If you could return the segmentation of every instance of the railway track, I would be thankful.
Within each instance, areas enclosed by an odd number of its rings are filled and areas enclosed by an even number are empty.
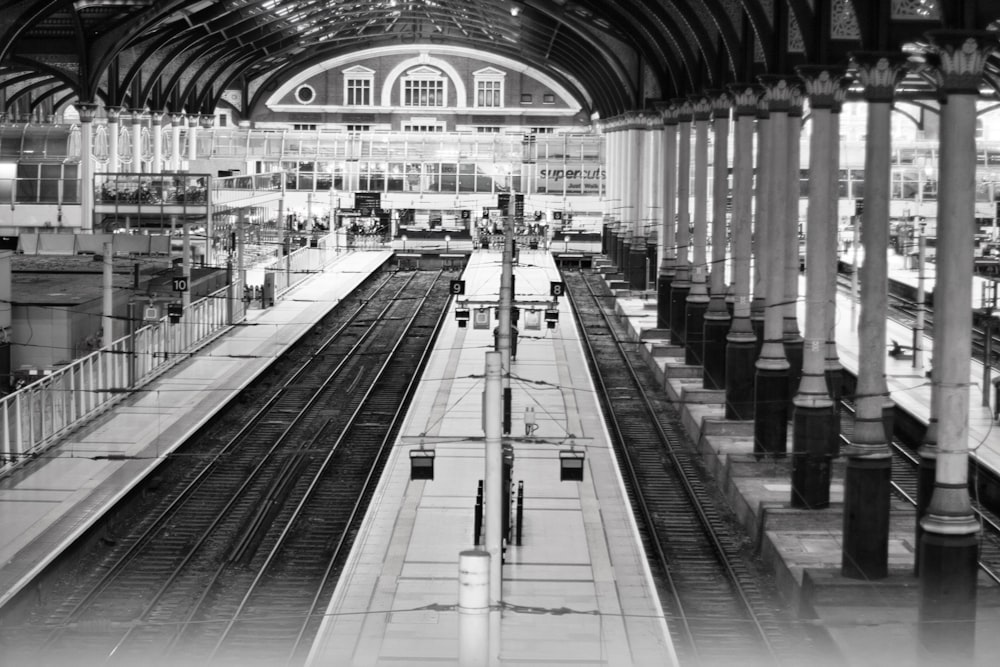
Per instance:
[[[394,273],[381,280],[336,327],[290,353],[297,363],[272,387],[260,389],[259,407],[225,422],[232,428],[207,431],[180,455],[188,469],[171,484],[160,484],[156,511],[135,512],[141,520],[118,536],[110,549],[63,596],[32,610],[29,621],[3,633],[4,655],[17,664],[213,664],[301,664],[398,429],[400,420],[445,313],[450,293],[441,272]]]
[[[623,343],[623,329],[613,313],[613,300],[599,274],[579,272],[563,273],[582,335],[633,508],[661,590],[661,597],[680,664],[798,664],[823,643],[783,610],[777,592],[762,573],[752,555],[752,543],[735,520],[704,467],[694,445],[687,440],[677,414],[642,361],[636,344]]]

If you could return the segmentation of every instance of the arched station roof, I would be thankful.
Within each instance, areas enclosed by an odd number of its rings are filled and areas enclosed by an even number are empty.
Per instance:
[[[846,65],[851,51],[911,51],[918,55],[929,29],[994,30],[1000,28],[1000,0],[74,0],[0,0],[0,111],[12,116],[57,110],[71,103],[98,103],[106,106],[210,114],[226,90],[238,89],[246,107],[304,68],[360,49],[388,45],[450,44],[497,54],[539,69],[574,93],[586,112],[604,118],[647,107],[654,101],[695,94],[768,74],[792,75],[799,64]],[[931,94],[917,67],[903,85],[912,95]],[[987,67],[987,89],[1000,82],[1000,59],[995,53]]]

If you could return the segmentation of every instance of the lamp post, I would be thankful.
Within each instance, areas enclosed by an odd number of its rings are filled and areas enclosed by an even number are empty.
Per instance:
[[[450,248],[450,243],[451,237],[447,233],[444,237],[445,245],[445,252],[448,253]]]

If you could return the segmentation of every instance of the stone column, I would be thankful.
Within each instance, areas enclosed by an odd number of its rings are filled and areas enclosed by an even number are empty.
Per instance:
[[[119,148],[119,136],[120,125],[119,120],[123,110],[119,107],[106,107],[107,121],[108,153],[108,160],[107,169],[109,173],[116,173],[120,171]]]
[[[663,128],[662,115],[658,112],[646,115],[645,148],[645,162],[643,184],[643,191],[646,197],[646,204],[643,233],[646,238],[646,246],[647,264],[644,289],[648,289],[650,285],[656,286],[659,264],[659,255],[660,245],[659,238],[660,216],[663,209],[663,192],[661,186],[663,181],[662,166],[662,136]]]
[[[766,280],[762,273],[766,265],[769,251],[766,239],[769,226],[764,222],[769,219],[770,201],[770,182],[773,178],[773,166],[770,159],[772,149],[771,140],[769,103],[763,86],[757,101],[756,126],[756,163],[754,187],[754,232],[752,238],[753,271],[752,280],[751,321],[755,336],[754,360],[759,358],[764,338],[764,319]]]
[[[727,203],[729,195],[728,156],[729,118],[731,103],[730,95],[722,91],[715,91],[711,94],[713,122],[713,187],[711,232],[712,244],[710,280],[710,301],[705,316],[705,349],[703,367],[703,386],[707,389],[724,389],[726,385],[726,345],[731,319],[726,300],[727,287],[726,283],[727,231]]]
[[[199,118],[198,114],[189,114],[187,120],[187,149],[186,158],[188,162],[188,170],[191,171],[191,163],[197,159],[197,140],[199,124]]]
[[[81,141],[79,171],[80,203],[81,209],[81,231],[87,233],[93,232],[94,187],[93,132],[93,123],[96,113],[96,105],[91,103],[76,103],[76,108],[79,115],[81,126]]]
[[[937,271],[935,295],[934,355],[932,381],[939,394],[938,437],[934,492],[921,524],[924,533],[920,536],[920,643],[933,659],[956,661],[973,660],[977,589],[979,527],[971,507],[968,488],[969,441],[969,355],[971,348],[972,248],[975,213],[975,141],[976,103],[987,57],[998,47],[996,32],[938,31],[927,33],[933,47],[934,73],[942,102],[940,127]]]
[[[643,194],[641,188],[642,177],[641,168],[644,159],[643,150],[643,143],[644,119],[641,113],[635,113],[632,118],[628,131],[628,145],[627,149],[628,171],[628,187],[629,197],[631,228],[633,238],[643,236],[642,221],[642,212]]]
[[[842,452],[848,457],[845,475],[842,569],[844,576],[862,579],[887,577],[891,458],[884,417],[888,394],[885,376],[888,270],[887,259],[891,181],[891,110],[895,87],[905,74],[905,56],[901,54],[858,53],[853,56],[868,108],[865,159],[865,192],[861,236],[865,258],[859,274],[861,284],[856,419],[852,443]]]
[[[839,165],[830,161],[830,145],[839,141],[832,109],[844,96],[848,83],[844,69],[817,65],[797,68],[803,81],[811,112],[809,163],[810,182],[806,228],[806,309],[801,381],[793,400],[793,455],[791,485],[791,506],[812,509],[829,507],[832,460],[838,454],[840,426],[838,405],[829,394],[825,375],[826,320],[825,303],[828,283],[836,281],[837,247],[830,244],[829,228],[837,229],[837,218],[829,202],[836,202],[838,194],[829,173],[837,174]]]
[[[662,168],[663,179],[662,230],[659,238],[660,244],[660,262],[657,285],[657,327],[661,329],[671,329],[670,311],[672,283],[676,273],[676,228],[675,213],[676,209],[678,108],[672,102],[659,106],[663,119],[663,135]]]
[[[750,275],[752,241],[753,153],[753,136],[760,88],[752,84],[740,84],[729,87],[733,102],[734,123],[733,186],[732,214],[730,225],[732,232],[732,256],[734,295],[733,318],[726,340],[726,418],[733,420],[748,420],[753,418],[756,339],[751,322]]]
[[[179,171],[181,167],[181,129],[184,124],[184,114],[180,112],[172,112],[170,116],[171,126],[171,139],[172,149],[169,167],[170,171]]]
[[[826,338],[825,371],[828,391],[836,403],[840,402],[843,391],[843,367],[839,360],[836,341],[837,309],[837,281],[833,275],[826,286],[826,296],[824,308],[826,329]],[[828,147],[830,164],[840,164],[840,115],[842,108],[842,101],[837,96],[830,110],[832,115],[830,119],[832,136]],[[827,247],[837,248],[839,241],[839,194],[830,199],[830,219],[837,223],[828,227]],[[839,170],[830,170],[828,176],[830,193],[839,193]],[[838,258],[836,254],[833,259],[835,269]]]
[[[803,340],[798,324],[799,274],[799,213],[801,193],[800,182],[800,147],[803,97],[800,89],[796,87],[792,89],[788,112],[787,135],[778,141],[786,142],[788,153],[787,176],[782,178],[786,186],[786,194],[783,201],[785,228],[784,267],[783,342],[789,365],[789,400],[797,393],[802,370]],[[789,407],[790,414],[794,408],[790,402]]]
[[[678,113],[677,221],[675,238],[677,251],[675,263],[676,273],[671,285],[671,310],[670,314],[671,344],[686,346],[686,300],[691,287],[691,269],[689,259],[690,233],[690,181],[691,159],[691,125],[693,117],[693,109],[688,100],[677,100]]]
[[[685,363],[689,365],[700,365],[704,357],[704,319],[709,303],[707,284],[707,249],[708,227],[707,213],[708,195],[708,128],[712,115],[712,100],[706,95],[691,96],[695,136],[694,165],[694,231],[692,243],[691,288],[686,300],[685,317]]]
[[[143,172],[142,147],[142,133],[143,117],[142,119],[143,109],[136,109],[132,111],[131,122],[132,148],[132,170],[137,173]]]
[[[780,143],[787,137],[788,111],[795,81],[787,77],[777,76],[765,76],[760,78],[764,86],[769,115],[766,149],[761,152],[768,156],[772,178],[767,179],[766,197],[769,201],[765,217],[758,217],[758,232],[763,225],[765,231],[760,255],[765,259],[760,273],[765,286],[764,333],[763,344],[756,365],[754,452],[774,457],[782,457],[787,453],[789,365],[784,349],[782,330],[783,326],[784,274],[783,248],[786,228],[784,199],[787,195],[787,187],[782,176],[788,173],[788,149]]]
[[[150,171],[156,173],[163,171],[164,166],[163,155],[163,144],[162,139],[164,111],[151,111],[151,127],[150,131],[152,136],[152,161],[150,167]]]

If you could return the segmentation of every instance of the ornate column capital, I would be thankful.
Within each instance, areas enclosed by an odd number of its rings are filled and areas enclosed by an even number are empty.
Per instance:
[[[656,103],[656,109],[660,112],[663,124],[666,126],[676,126],[678,122],[678,116],[679,110],[675,103],[671,101],[664,101]]]
[[[998,46],[998,36],[994,31],[935,30],[925,33],[931,44],[932,68],[939,89],[942,94],[979,94],[979,88],[987,58]]]
[[[143,120],[144,109],[134,109],[130,111],[130,117],[132,125],[141,125]]]
[[[821,108],[832,109],[841,105],[851,81],[847,74],[846,67],[840,66],[810,65],[804,65],[796,68],[797,73],[803,82],[805,95],[808,99],[811,108]]]
[[[114,106],[106,107],[105,111],[108,123],[118,123],[123,113],[127,113],[122,107]]]
[[[90,123],[95,119],[98,106],[96,104],[88,102],[78,102],[74,105],[78,113],[81,123]]]
[[[201,114],[199,117],[199,124],[202,129],[208,129],[212,128],[214,124],[215,118],[214,114]]]
[[[856,66],[858,82],[862,85],[863,98],[869,102],[892,102],[896,85],[901,81],[908,71],[908,56],[901,52],[856,52],[851,54],[851,60]]]
[[[711,101],[713,118],[720,119],[728,119],[733,105],[732,97],[726,90],[716,89],[705,91]]]
[[[758,102],[762,94],[762,88],[760,85],[751,83],[735,83],[728,86],[730,97],[731,95],[733,110],[735,116],[756,116],[758,112]]]
[[[764,93],[762,97],[766,102],[769,112],[788,112],[795,94],[801,94],[801,83],[797,77],[784,75],[760,75],[759,80],[764,89]]]
[[[199,123],[199,114],[186,114],[187,124],[188,128],[194,128],[198,127]]]
[[[707,94],[689,95],[689,102],[692,109],[693,117],[695,121],[707,121],[711,119],[713,110],[713,106],[711,98]]]
[[[166,112],[161,110],[151,110],[150,113],[151,123],[155,126],[162,125]]]
[[[685,98],[679,98],[673,101],[677,108],[677,119],[679,123],[689,123],[693,121],[694,110],[689,100]]]
[[[183,112],[177,111],[171,111],[170,114],[170,121],[172,126],[183,126],[184,124],[185,116]]]

